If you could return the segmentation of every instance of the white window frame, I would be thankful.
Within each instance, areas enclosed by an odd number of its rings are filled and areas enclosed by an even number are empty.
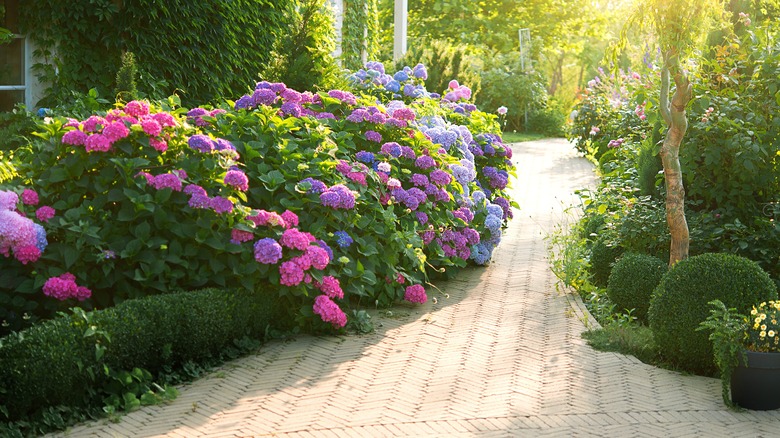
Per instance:
[[[12,39],[18,39],[22,40],[22,55],[23,67],[22,78],[23,84],[15,85],[0,85],[0,91],[24,91],[24,101],[22,102],[29,110],[33,103],[33,90],[31,86],[33,84],[33,80],[31,72],[31,68],[33,61],[32,53],[33,51],[28,38],[24,35],[18,34],[14,34]]]

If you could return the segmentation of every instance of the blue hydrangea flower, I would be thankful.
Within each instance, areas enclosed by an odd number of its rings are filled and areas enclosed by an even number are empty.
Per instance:
[[[396,81],[401,82],[407,81],[409,78],[408,74],[404,71],[399,71],[395,73],[393,77]]]
[[[499,218],[502,218],[504,214],[504,211],[502,207],[498,205],[491,203],[490,202],[487,206],[487,211],[489,216],[490,215],[495,216]]]
[[[36,246],[39,251],[43,253],[48,244],[46,236],[46,232],[44,228],[40,224],[34,223],[33,226],[35,230],[36,236]]]
[[[366,151],[358,151],[356,155],[357,160],[365,163],[370,164],[374,162],[374,154],[370,152]]]
[[[397,80],[393,79],[394,80],[390,80],[385,86],[385,89],[391,92],[396,93],[400,92],[401,87],[399,82]]]
[[[350,246],[353,242],[353,240],[346,231],[337,231],[333,234],[337,239],[337,244],[342,248],[346,248]]]
[[[500,232],[502,221],[499,217],[492,215],[488,215],[485,221],[485,225],[493,235],[499,234]]]
[[[489,261],[492,255],[492,252],[488,245],[483,244],[485,243],[480,243],[471,247],[471,253],[470,258],[479,265],[486,265]]]

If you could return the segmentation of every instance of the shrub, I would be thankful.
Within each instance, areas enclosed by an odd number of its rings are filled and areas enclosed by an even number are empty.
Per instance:
[[[711,374],[715,371],[712,346],[708,339],[709,331],[695,331],[709,315],[708,302],[718,299],[729,308],[733,307],[745,315],[753,304],[777,298],[776,286],[767,274],[755,263],[745,258],[729,254],[707,253],[680,261],[665,274],[653,294],[648,314],[650,325],[662,354],[671,362],[688,371]]]
[[[6,412],[10,421],[33,417],[45,408],[60,405],[79,407],[101,402],[107,381],[100,368],[104,365],[113,370],[147,369],[156,374],[165,366],[175,368],[189,361],[199,361],[216,355],[237,340],[246,337],[262,338],[268,325],[277,320],[278,304],[275,294],[262,291],[204,289],[199,291],[168,294],[127,301],[110,309],[85,313],[88,318],[79,318],[76,314],[45,321],[26,330],[9,335],[0,341],[0,392],[3,396],[0,412]],[[106,333],[105,355],[96,361],[94,338],[88,335],[88,331]]]
[[[615,263],[608,280],[607,292],[610,299],[620,310],[629,310],[634,309],[632,315],[637,317],[638,321],[646,322],[648,310],[652,293],[667,270],[667,264],[656,257],[639,253],[626,253]]]
[[[326,0],[297,0],[288,15],[288,28],[283,37],[278,40],[274,52],[274,59],[270,66],[263,69],[262,76],[269,81],[284,82],[288,87],[298,90],[308,90],[340,88],[343,82],[342,73],[331,54],[335,48],[335,30],[332,16]]]
[[[592,277],[592,283],[596,286],[604,288],[607,287],[609,277],[613,266],[615,262],[623,253],[624,249],[612,242],[606,237],[600,237],[593,245],[591,249],[590,266],[590,270]]]
[[[382,64],[372,63],[352,77],[356,93],[340,90],[301,93],[280,83],[259,82],[253,92],[218,108],[178,109],[175,96],[157,106],[136,100],[82,121],[59,117],[44,120],[38,140],[18,153],[20,182],[39,193],[41,203],[57,211],[44,225],[50,244],[39,260],[24,265],[21,261],[0,257],[0,277],[12,277],[0,284],[0,317],[20,325],[28,324],[22,313],[32,311],[45,318],[69,305],[38,293],[48,280],[68,272],[93,293],[81,307],[107,307],[132,297],[194,288],[270,285],[288,300],[288,310],[303,325],[319,323],[313,311],[339,328],[347,321],[336,304],[330,301],[312,305],[317,296],[347,301],[353,297],[386,306],[405,297],[405,288],[431,280],[429,272],[487,263],[513,210],[506,185],[514,172],[510,149],[501,140],[496,116],[479,111],[468,99],[469,87],[455,86],[442,98],[432,98],[423,85],[424,65],[387,75]],[[17,203],[12,207],[32,217],[36,207]]]
[[[552,134],[559,132],[564,119],[555,115],[556,111],[552,105],[548,106],[548,95],[544,79],[538,73],[522,71],[520,54],[514,52],[509,54],[501,54],[492,59],[487,59],[483,62],[486,66],[481,75],[482,89],[477,98],[477,103],[487,110],[494,111],[501,106],[506,106],[508,110],[506,117],[507,125],[506,130],[528,131]],[[528,124],[525,119],[526,112],[528,116]]]

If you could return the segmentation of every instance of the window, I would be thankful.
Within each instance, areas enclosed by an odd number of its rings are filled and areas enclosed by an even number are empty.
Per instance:
[[[0,27],[8,30],[13,34],[10,43],[0,45],[0,111],[10,111],[16,103],[30,104],[30,91],[28,85],[28,67],[30,52],[26,38],[20,32],[18,24],[19,0],[0,0]]]

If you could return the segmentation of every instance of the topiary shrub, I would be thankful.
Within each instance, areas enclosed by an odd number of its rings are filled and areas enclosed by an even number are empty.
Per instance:
[[[638,321],[646,322],[651,297],[653,291],[659,283],[663,275],[667,270],[667,264],[656,257],[650,255],[630,252],[625,254],[615,263],[608,280],[607,293],[611,301],[616,305],[619,310],[629,310],[634,309],[632,315],[637,317]]]
[[[592,282],[595,286],[603,288],[607,287],[608,281],[612,267],[617,259],[623,254],[624,249],[610,241],[605,237],[600,237],[593,245],[591,249],[590,266],[590,272],[592,276]]]
[[[729,254],[707,253],[680,261],[665,274],[653,294],[648,314],[650,326],[662,355],[675,365],[688,371],[711,375],[717,370],[713,361],[713,353],[708,331],[696,331],[700,323],[708,317],[710,308],[706,303],[719,299],[729,308],[736,308],[738,312],[746,314],[751,307],[760,302],[778,298],[775,284],[766,273],[754,262],[742,257]]]

